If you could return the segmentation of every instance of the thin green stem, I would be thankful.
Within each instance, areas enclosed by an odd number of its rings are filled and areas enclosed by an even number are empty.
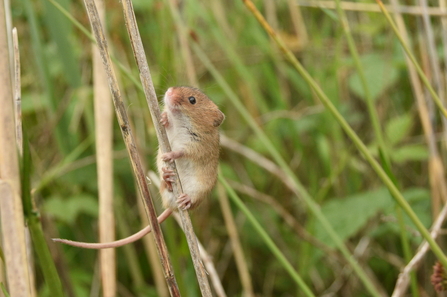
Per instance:
[[[51,296],[60,297],[64,296],[62,284],[46,241],[44,235],[41,224],[40,219],[36,214],[32,214],[31,217],[28,217],[28,225],[33,243],[33,246],[39,261],[41,269],[43,274]]]
[[[192,47],[198,57],[224,91],[229,99],[233,104],[258,137],[274,159],[289,178],[294,185],[296,195],[302,198],[305,202],[310,210],[321,224],[335,244],[370,292],[374,296],[380,296],[380,294],[359,264],[357,262],[331,225],[327,219],[321,211],[320,206],[315,202],[302,184],[274,146],[268,137],[255,121],[238,97],[233,91],[223,77],[217,70],[205,54],[198,45],[192,43]]]
[[[410,262],[412,258],[412,255],[410,247],[409,240],[407,232],[405,232],[405,226],[404,217],[402,211],[402,210],[397,204],[395,208],[395,209],[398,222],[400,230],[401,240],[404,257],[406,264]],[[416,297],[420,296],[418,288],[416,276],[414,271],[413,270],[410,274],[411,287],[412,297]]]
[[[3,283],[0,283],[1,288],[3,293],[5,296],[6,297],[10,297],[10,296],[5,287]]]
[[[345,13],[341,6],[340,0],[335,0],[336,8],[348,45],[352,57],[353,57],[355,65],[357,69],[364,92],[368,111],[375,134],[378,145],[379,156],[383,167],[388,169],[386,171],[390,179],[394,181],[394,182],[397,187],[397,182],[395,177],[391,170],[391,164],[387,148],[385,144],[381,126],[380,125],[379,117],[374,104],[374,101],[371,95],[364,70],[360,60],[358,52],[352,35],[350,29],[348,21]],[[400,236],[403,249],[404,257],[407,263],[411,260],[412,256],[410,245],[406,231],[401,209],[396,208],[396,215],[399,222],[400,230]],[[419,296],[418,291],[414,289],[417,283],[414,273],[411,274],[412,290],[413,296]]]
[[[371,95],[363,67],[361,63],[357,49],[353,38],[350,29],[348,21],[346,15],[342,9],[341,6],[340,0],[335,0],[336,7],[340,22],[346,38],[347,40],[348,46],[360,79],[362,87],[364,91],[366,103],[371,121],[379,147],[382,150],[388,162],[387,154],[385,149],[385,145],[379,118],[374,106],[374,101]]]
[[[328,111],[333,115],[348,136],[354,143],[358,149],[360,151],[376,173],[389,190],[392,196],[412,221],[422,236],[428,243],[434,253],[442,264],[447,268],[447,258],[444,254],[439,246],[431,236],[403,196],[381,166],[374,158],[366,146],[361,140],[343,117],[338,111],[327,96],[313,78],[309,74],[288,48],[282,40],[272,29],[250,1],[253,6],[250,10],[254,9],[258,12],[256,13],[252,11],[257,19],[267,32],[276,42],[286,57],[312,89],[319,98]],[[248,0],[243,0],[247,4]]]
[[[21,160],[21,168],[22,166],[21,174],[22,196],[24,213],[31,236],[33,242],[33,246],[39,261],[45,281],[48,285],[48,288],[51,296],[60,297],[64,296],[62,284],[56,269],[55,265],[44,236],[39,215],[33,208],[34,203],[32,201],[30,180],[32,165],[27,136],[24,130],[23,139],[23,156]]]
[[[96,44],[96,40],[95,39],[88,29],[86,28],[78,21],[65,9],[58,3],[54,0],[47,0],[53,5],[66,17],[87,37],[91,40],[90,41]],[[132,75],[131,71],[122,64],[116,57],[112,55],[111,58],[112,60],[122,73],[124,73],[127,78],[131,80],[134,85],[141,91],[143,91],[143,88],[136,76]]]
[[[405,42],[403,36],[400,34],[398,29],[382,2],[383,1],[377,0],[376,1],[399,40],[402,46],[408,57],[414,65],[420,77],[427,89],[430,93],[437,106],[446,119],[447,117],[447,109],[445,109],[441,100],[432,87],[428,79],[414,56],[408,46]]]
[[[254,228],[259,234],[263,240],[278,260],[283,266],[294,280],[307,296],[315,296],[300,276],[273,241],[264,229],[256,219],[250,211],[240,199],[234,190],[230,186],[220,173],[219,178],[220,183],[224,186],[232,200],[237,206],[246,216]]]

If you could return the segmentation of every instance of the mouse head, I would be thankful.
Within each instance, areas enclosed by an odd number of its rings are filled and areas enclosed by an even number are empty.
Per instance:
[[[179,116],[177,117],[185,116],[189,117],[192,123],[206,129],[218,128],[221,125],[225,118],[224,114],[218,109],[217,105],[208,98],[203,92],[196,88],[180,86],[182,87],[172,87],[167,90],[164,97],[165,104],[174,117]]]

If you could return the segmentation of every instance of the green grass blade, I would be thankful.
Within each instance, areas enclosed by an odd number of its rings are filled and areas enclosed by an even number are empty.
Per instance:
[[[226,94],[228,98],[249,125],[254,131],[257,136],[281,168],[292,181],[296,189],[296,194],[304,200],[309,209],[321,223],[324,228],[348,262],[368,289],[373,296],[380,296],[380,294],[377,290],[364,271],[357,262],[352,255],[323,214],[319,206],[312,198],[303,185],[301,184],[296,176],[274,146],[267,135],[264,132],[258,125],[254,119],[243,105],[237,95],[232,90],[225,80],[198,45],[192,43],[192,46],[196,54]]]
[[[352,57],[353,57],[356,68],[359,75],[362,86],[364,90],[368,111],[378,145],[379,156],[383,167],[388,176],[397,187],[397,180],[392,172],[391,167],[390,160],[380,124],[379,117],[375,108],[373,99],[366,80],[364,69],[360,61],[359,55],[349,26],[348,20],[345,13],[342,9],[340,0],[335,0],[336,8],[348,45]],[[401,242],[403,247],[405,261],[408,263],[412,257],[410,245],[404,223],[401,209],[397,208],[396,213],[399,222]],[[411,274],[412,290],[413,296],[419,296],[417,290],[414,290],[416,282],[416,279],[414,273]]]
[[[282,40],[271,28],[265,21],[261,14],[258,12],[255,16],[268,33],[278,44],[289,61],[306,81],[320,99],[323,104],[326,108],[334,117],[365,158],[382,181],[386,185],[393,197],[412,221],[422,236],[428,243],[435,254],[444,267],[447,267],[447,258],[439,246],[431,236],[411,207],[381,166],[374,158],[365,145],[336,108],[320,87],[304,68],[301,64],[287,47]]]
[[[80,63],[74,52],[74,48],[69,37],[73,36],[72,23],[60,14],[57,9],[47,1],[43,1],[45,10],[45,17],[44,19],[51,38],[57,46],[57,53],[56,57],[64,68],[63,74],[71,87],[76,88],[80,87],[81,83],[81,76],[79,67]],[[60,0],[60,4],[67,7],[71,4],[69,0]]]
[[[379,6],[386,18],[399,40],[405,52],[414,65],[421,79],[434,100],[436,105],[445,118],[447,118],[447,109],[443,105],[441,100],[434,90],[419,64],[409,48],[406,44],[397,27],[386,9],[383,4],[381,0],[376,0]]]
[[[28,139],[25,131],[24,130],[23,153],[21,171],[22,197],[25,216],[32,240],[34,249],[37,255],[43,275],[51,296],[60,297],[64,297],[62,285],[46,241],[43,232],[39,215],[33,208],[33,204],[31,194],[31,187],[30,183],[32,167],[32,163],[29,148]]]
[[[276,245],[264,229],[255,218],[248,208],[244,204],[240,199],[236,193],[230,186],[225,179],[219,174],[219,179],[220,183],[224,186],[233,202],[237,205],[240,210],[244,213],[256,231],[258,232],[262,239],[278,260],[307,296],[315,296],[310,289],[305,283],[290,263]]]

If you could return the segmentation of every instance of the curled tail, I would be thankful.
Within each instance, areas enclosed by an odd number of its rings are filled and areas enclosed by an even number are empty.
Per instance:
[[[53,241],[77,247],[88,249],[98,249],[115,248],[120,247],[125,245],[136,241],[140,239],[144,236],[151,232],[151,227],[150,225],[136,233],[128,237],[115,241],[103,243],[92,243],[73,241],[65,239],[56,238],[52,239]],[[172,209],[166,209],[157,219],[159,224],[165,221],[172,213]]]

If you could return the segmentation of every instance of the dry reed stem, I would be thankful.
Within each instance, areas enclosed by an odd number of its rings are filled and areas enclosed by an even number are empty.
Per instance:
[[[154,284],[157,291],[157,297],[165,297],[170,296],[164,280],[161,263],[160,264],[155,244],[152,233],[142,238],[143,243],[147,256],[149,260],[150,266],[154,280]],[[146,212],[143,201],[139,197],[138,202],[138,207],[139,213],[141,220],[141,227],[142,229],[149,225],[149,221],[147,217]]]
[[[344,10],[356,11],[365,12],[381,12],[380,8],[376,4],[370,3],[362,3],[342,1],[341,4],[341,8]],[[384,5],[387,10],[391,13],[398,13],[414,15],[421,15],[424,13],[419,6],[389,5]],[[336,5],[334,1],[328,0],[329,1],[323,0],[314,1],[310,0],[298,0],[297,5],[305,7],[311,7],[332,9],[336,9]],[[432,16],[447,16],[447,11],[440,9],[441,8],[428,7],[426,13]]]
[[[241,279],[241,283],[243,288],[243,296],[250,297],[255,297],[253,289],[252,282],[245,256],[242,247],[234,218],[231,209],[227,194],[222,184],[219,183],[217,186],[219,201],[222,212],[224,218],[225,224],[233,251],[238,272]]]
[[[277,55],[272,56],[274,62],[276,75],[275,74],[279,87],[280,97],[286,104],[288,106],[290,105],[291,95],[287,77],[286,67],[286,63],[281,56]],[[277,14],[277,1],[273,0],[264,0],[265,9],[264,8],[267,21],[277,30],[279,28]],[[296,49],[303,49],[299,36],[296,36],[297,44]],[[275,49],[276,45],[273,39],[270,38],[271,48]],[[293,7],[294,11],[295,9],[300,7],[295,5]]]
[[[14,60],[14,91],[15,113],[16,135],[16,141],[20,156],[23,154],[22,124],[21,99],[21,82],[20,61],[20,57],[19,46],[18,42],[17,29],[13,27],[13,38]]]
[[[125,21],[135,58],[140,72],[140,76],[147,102],[149,107],[159,143],[160,148],[163,153],[170,152],[171,148],[167,136],[165,129],[160,123],[160,111],[157,98],[155,92],[140,35],[138,29],[131,0],[121,0],[123,7]],[[194,233],[188,212],[179,208],[178,212],[181,218],[182,224],[182,228],[186,236],[191,255],[202,296],[212,296],[211,293],[206,273],[200,261],[197,239]],[[181,183],[174,163],[165,163],[165,166],[173,170],[176,182],[173,185],[173,194],[178,197],[183,192]]]
[[[296,5],[296,1],[294,0],[287,0],[287,4],[289,8],[292,23],[296,34],[302,48],[306,47],[306,46],[308,42],[308,36],[307,32],[306,25],[303,19],[300,6]]]
[[[223,31],[226,38],[227,39],[231,41],[235,41],[234,34],[230,27],[229,23],[228,22],[228,12],[225,10],[227,9],[224,4],[221,0],[211,0],[210,3],[211,8],[212,12],[214,15],[218,25],[222,30]]]
[[[396,285],[392,295],[392,297],[400,297],[404,296],[408,287],[410,280],[410,273],[416,268],[420,265],[425,255],[429,250],[429,245],[425,240],[419,247],[417,252],[410,262],[407,264],[400,274],[396,283]],[[436,220],[432,226],[432,230],[430,233],[433,238],[436,239],[440,232],[442,226],[447,216],[447,205],[445,205]]]
[[[157,217],[148,187],[146,182],[146,178],[143,170],[129,122],[125,106],[122,100],[116,77],[112,66],[108,49],[107,42],[104,35],[95,4],[93,0],[85,0],[85,4],[92,29],[96,40],[99,47],[101,56],[108,78],[109,86],[114,104],[117,117],[127,150],[129,154],[131,163],[140,192],[146,204],[150,225],[151,225],[164,274],[171,296],[180,296],[180,294],[174,274],[167,249],[160,226],[157,221]]]
[[[11,183],[4,180],[0,179],[1,222],[3,239],[2,240],[2,249],[4,256],[4,260],[6,267],[7,282],[10,296],[26,297],[30,296],[30,290],[28,280],[28,266],[26,260],[26,254],[24,250],[25,248],[24,235],[23,238],[23,242],[18,234],[24,233],[24,227],[16,224],[15,217],[15,201],[18,199],[14,197],[19,195],[14,191]]]
[[[22,115],[21,108],[21,80],[20,57],[19,45],[18,38],[17,29],[14,27],[12,30],[13,56],[13,73],[14,81],[13,85],[14,93],[14,103],[16,135],[16,142],[18,151],[20,156],[24,155],[23,154]],[[28,227],[25,227],[25,231],[26,249],[28,261],[28,267],[30,286],[30,296],[37,296],[35,281],[34,268],[34,262],[32,242],[31,236]]]
[[[172,16],[175,22],[176,26],[176,30],[180,45],[180,51],[185,64],[185,68],[188,79],[188,81],[191,86],[198,87],[197,77],[194,65],[191,54],[191,51],[188,42],[188,36],[189,32],[187,32],[187,28],[183,22],[179,8],[179,2],[175,0],[168,0]]]
[[[234,190],[249,196],[264,203],[268,205],[278,213],[278,214],[293,231],[304,240],[308,242],[317,248],[322,250],[326,255],[335,259],[336,258],[340,262],[344,262],[345,260],[326,244],[322,242],[307,231],[296,219],[292,214],[275,199],[271,196],[261,192],[253,188],[243,184],[234,181],[228,180],[228,182]]]
[[[221,134],[220,138],[221,142],[221,146],[231,150],[243,156],[252,161],[257,165],[262,167],[271,173],[275,175],[290,189],[295,192],[297,191],[293,183],[289,177],[273,162],[255,151],[233,140],[222,134]]]
[[[444,61],[446,61],[447,59],[447,19],[445,18],[441,18],[442,33],[442,41],[443,45]],[[446,0],[439,0],[439,9],[442,11],[446,12],[447,10],[447,5]],[[445,70],[445,65],[444,68]]]
[[[25,228],[24,223],[23,208],[20,195],[20,182],[18,158],[15,135],[13,97],[11,75],[10,59],[7,34],[5,5],[4,1],[0,1],[0,115],[0,178],[2,185],[1,189],[4,195],[0,195],[0,210],[2,233],[2,244],[6,267],[6,273],[9,289],[10,296],[30,296],[30,292],[28,264],[26,252]]]
[[[13,30],[12,18],[13,19],[11,12],[11,1],[9,0],[4,0],[5,9],[6,29],[9,56],[10,61],[10,65],[14,65],[14,51]],[[10,71],[10,77],[14,77],[14,70],[11,66]]]
[[[446,107],[445,97],[444,86],[445,85],[443,80],[441,77],[441,72],[439,60],[435,43],[434,34],[432,29],[430,17],[428,16],[427,11],[428,5],[427,0],[418,0],[421,6],[423,11],[422,19],[423,26],[425,33],[424,44],[427,48],[427,51],[429,63],[429,67],[427,67],[429,70],[432,83],[439,97]],[[437,193],[438,195],[433,195],[432,200],[432,216],[437,217],[440,212],[442,203],[445,203],[446,199],[444,195],[439,195],[442,193]],[[447,140],[447,118],[443,117],[441,119],[443,126],[444,141]],[[436,168],[430,168],[433,170],[437,170],[438,165]],[[431,97],[428,93],[426,97]]]
[[[200,257],[202,261],[202,264],[206,267],[206,271],[210,278],[214,288],[215,292],[218,297],[225,297],[227,296],[225,292],[218,274],[213,262],[212,261],[212,257],[208,254],[203,246],[200,241],[196,238],[199,250]],[[178,213],[173,213],[173,215],[179,226],[182,228],[181,219]]]
[[[94,108],[96,148],[96,156],[98,185],[99,207],[99,242],[112,242],[115,238],[115,226],[113,202],[113,143],[113,110],[111,97],[108,88],[107,75],[102,64],[101,57],[97,45],[93,43],[92,47],[93,61],[93,82]],[[115,249],[103,249],[99,251],[100,261],[100,275],[102,286],[103,297],[112,297],[116,296],[116,268]],[[96,0],[97,7],[101,22],[104,23],[105,17],[104,4],[104,0]]]
[[[216,269],[213,262],[212,263],[212,258],[207,252],[199,240],[198,242],[199,250],[201,258],[203,262],[208,273],[212,283],[217,296],[220,297],[227,297]],[[180,226],[180,219],[176,214],[175,218],[179,224]]]
[[[419,114],[429,150],[429,162],[428,166],[431,191],[434,198],[432,199],[434,202],[439,201],[444,201],[447,194],[447,186],[444,180],[444,175],[445,171],[436,143],[437,141],[434,129],[432,125],[430,113],[427,104],[427,100],[424,95],[423,89],[416,70],[413,64],[409,58],[405,56],[407,67],[409,74],[414,96],[415,96]],[[394,15],[397,27],[400,33],[407,44],[409,44],[408,34],[402,17],[399,13]],[[391,0],[392,6],[398,6],[398,1],[396,0]]]
[[[417,72],[413,64],[409,58],[405,56],[407,67],[409,74],[414,96],[415,96],[419,115],[429,150],[429,176],[431,192],[433,196],[445,197],[447,194],[447,187],[444,180],[444,173],[445,171],[436,144],[436,139],[433,127],[431,122],[427,105],[427,100],[424,98],[423,91]],[[406,267],[404,270],[409,272],[402,272],[397,280],[395,290],[392,295],[393,297],[402,296],[408,287],[410,280],[409,271]],[[408,36],[402,15],[397,13],[394,16],[397,27],[404,40],[408,45]],[[398,0],[390,0],[393,7],[398,7]],[[413,259],[407,266],[410,265],[413,261],[421,253],[420,250]],[[445,206],[441,213],[442,214],[445,210]],[[428,249],[428,243],[427,245],[426,249]]]
[[[207,252],[199,240],[197,239],[199,250],[200,256],[213,285],[214,290],[218,297],[226,297],[226,294],[224,290],[216,269],[213,262],[211,256]],[[160,187],[160,180],[158,175],[155,172],[151,171],[148,174],[150,178],[154,185],[158,188]],[[182,227],[181,219],[177,213],[172,213],[173,216],[180,227]]]

